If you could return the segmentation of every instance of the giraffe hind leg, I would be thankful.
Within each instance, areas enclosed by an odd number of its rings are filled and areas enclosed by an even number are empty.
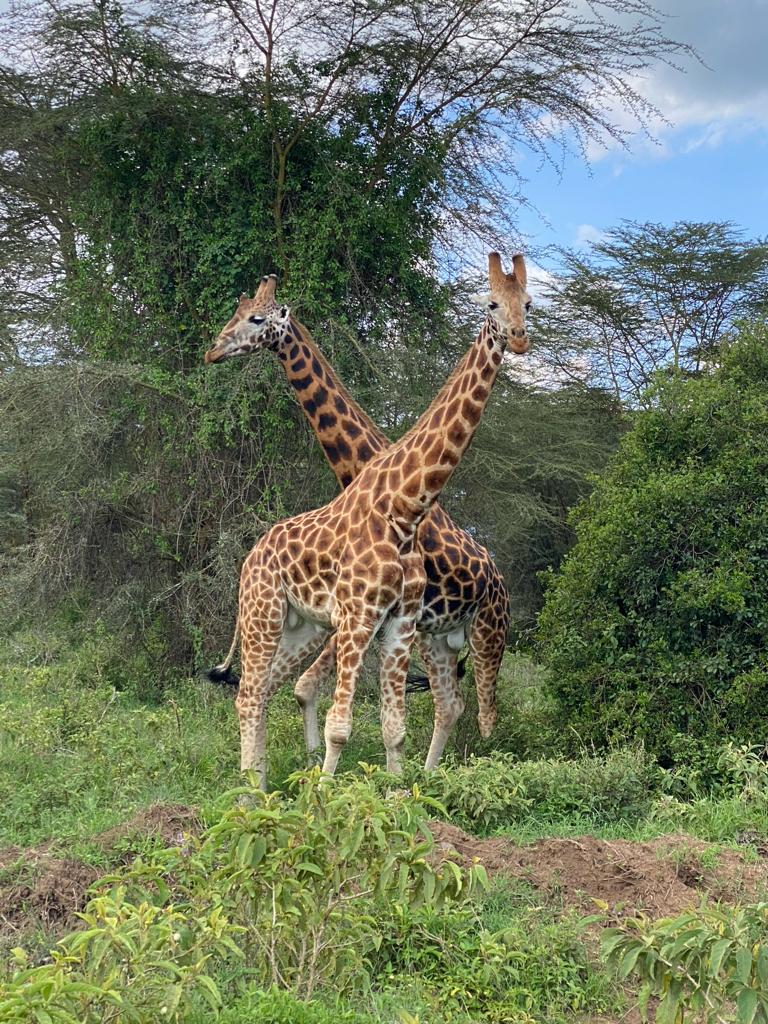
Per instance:
[[[268,603],[270,612],[269,616],[245,617],[242,640],[242,654],[243,672],[236,703],[240,723],[242,772],[253,769],[258,772],[262,788],[266,788],[267,770],[266,747],[266,715],[269,701],[280,685],[295,672],[303,660],[323,643],[327,633],[314,624],[301,621],[292,629],[287,627],[286,603],[283,594],[276,591]]]
[[[334,671],[336,662],[336,640],[333,635],[327,642],[323,650],[318,657],[300,677],[293,691],[302,712],[306,750],[310,757],[321,747],[321,740],[318,721],[317,699],[320,686]]]
[[[505,651],[507,629],[509,620],[508,597],[503,584],[500,592],[490,596],[473,619],[469,632],[469,643],[473,658],[475,680],[478,703],[478,725],[483,738],[489,737],[494,729],[497,717],[496,696],[497,679]]]

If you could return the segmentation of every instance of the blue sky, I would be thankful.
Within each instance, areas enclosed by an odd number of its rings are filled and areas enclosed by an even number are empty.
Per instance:
[[[731,220],[743,228],[749,237],[768,236],[768,0],[659,0],[658,7],[671,15],[666,25],[668,34],[694,46],[707,66],[688,59],[684,73],[660,66],[636,83],[638,88],[664,115],[651,126],[654,142],[639,133],[629,138],[629,149],[590,147],[590,164],[575,156],[567,160],[560,175],[550,166],[521,166],[527,181],[523,191],[543,216],[522,208],[517,219],[529,251],[537,253],[544,268],[552,262],[544,250],[551,245],[578,246],[623,219],[669,223],[679,220]]]

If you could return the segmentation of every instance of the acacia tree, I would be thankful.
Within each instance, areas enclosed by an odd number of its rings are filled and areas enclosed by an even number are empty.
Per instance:
[[[768,243],[744,238],[743,233],[728,222],[678,222],[670,226],[650,223],[625,222],[589,246],[588,253],[573,251],[563,253],[563,269],[548,290],[547,302],[538,313],[537,329],[546,342],[540,347],[552,375],[590,382],[634,403],[640,401],[653,373],[664,368],[697,373],[706,365],[717,364],[719,342],[733,332],[736,323],[764,312],[768,285]]]
[[[16,515],[27,544],[14,550],[4,568],[10,608],[36,593],[50,601],[69,587],[97,588],[99,605],[121,604],[121,620],[144,625],[158,608],[178,659],[189,655],[204,620],[208,639],[229,629],[235,563],[261,528],[283,514],[326,501],[334,486],[299,415],[266,360],[204,373],[199,355],[238,295],[268,270],[282,271],[286,298],[308,323],[361,402],[393,437],[408,426],[467,339],[467,330],[439,264],[471,235],[502,246],[515,221],[508,186],[516,171],[514,149],[522,144],[552,155],[552,144],[582,146],[591,136],[620,135],[608,112],[617,101],[641,121],[647,109],[631,85],[638,69],[657,59],[672,60],[686,49],[665,37],[659,18],[644,0],[612,0],[587,7],[564,0],[520,0],[515,5],[457,0],[430,10],[412,0],[341,0],[337,3],[189,0],[174,8],[152,0],[126,8],[113,0],[19,0],[4,20],[7,62],[0,72],[2,205],[0,335],[8,360],[0,384],[0,443],[15,471]],[[492,527],[478,493],[460,497],[467,524],[491,540]],[[546,530],[541,514],[529,516],[529,533]],[[53,363],[38,373],[26,364]]]
[[[371,194],[399,170],[403,154],[437,153],[440,172],[433,185],[441,213],[442,241],[449,246],[468,234],[495,245],[514,225],[514,208],[510,201],[510,180],[518,177],[517,151],[522,145],[551,160],[553,145],[582,147],[591,139],[624,140],[626,133],[611,114],[618,107],[641,125],[653,109],[634,86],[636,73],[655,61],[671,62],[693,51],[665,35],[662,15],[646,0],[598,0],[585,5],[568,0],[454,0],[432,7],[413,0],[186,0],[187,11],[215,16],[214,47],[239,89],[246,85],[265,112],[275,159],[275,184],[272,209],[284,264],[284,223],[291,154],[304,132],[319,121],[350,128],[370,147],[370,166],[359,186]],[[283,104],[290,106],[292,116],[285,118]]]

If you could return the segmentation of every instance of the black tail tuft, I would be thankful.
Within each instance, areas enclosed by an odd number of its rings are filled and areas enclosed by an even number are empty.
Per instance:
[[[232,670],[231,666],[224,668],[219,666],[215,666],[206,673],[206,677],[213,683],[235,687],[239,687],[240,679],[237,673]]]
[[[461,679],[465,676],[466,672],[466,663],[469,657],[470,652],[468,648],[463,657],[458,660],[457,665],[457,678]]]
[[[410,674],[406,677],[405,694],[429,691],[430,687],[430,683],[427,675],[415,675]]]
[[[409,673],[406,679],[405,694],[424,692],[430,689],[430,683],[427,675],[415,675]],[[466,673],[466,663],[471,651],[467,650],[463,656],[457,663],[457,678],[462,679]]]

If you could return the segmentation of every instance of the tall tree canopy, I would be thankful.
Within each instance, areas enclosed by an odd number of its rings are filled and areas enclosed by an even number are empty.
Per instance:
[[[732,334],[737,323],[768,311],[768,241],[744,239],[743,233],[727,222],[680,222],[670,225],[625,222],[582,251],[564,252],[563,267],[549,289],[548,302],[540,312],[537,324],[542,343],[540,348],[550,373],[561,380],[582,380],[609,390],[617,397],[637,403],[656,371],[668,369],[694,373],[717,362],[720,342]]]
[[[334,486],[293,403],[268,359],[204,372],[199,357],[239,295],[269,270],[282,273],[284,292],[364,406],[391,435],[402,432],[427,402],[471,334],[452,271],[467,268],[466,250],[483,242],[509,248],[521,184],[515,154],[523,146],[556,160],[559,146],[583,147],[592,137],[622,136],[610,112],[621,108],[641,123],[649,110],[634,87],[637,72],[657,60],[675,61],[686,49],[666,36],[659,16],[646,0],[453,1],[435,8],[408,0],[269,0],[190,0],[123,5],[112,0],[19,0],[2,19],[7,56],[0,69],[0,448],[9,455],[3,485],[5,593],[13,609],[29,597],[96,593],[101,611],[114,606],[141,634],[174,639],[176,657],[197,653],[203,632],[215,642],[229,627],[237,562],[259,531],[277,517],[326,501]],[[527,513],[501,538],[470,472],[449,499],[501,557],[509,576],[515,558],[525,563],[531,538],[555,557],[564,547],[563,508],[585,485],[586,472],[599,466],[616,430],[615,408],[589,400],[574,418],[574,397],[549,395],[535,422],[514,417],[516,398],[535,404],[530,392],[510,382],[506,402],[481,439],[505,494],[519,494]],[[503,446],[534,453],[533,426],[553,441],[545,461],[512,482]],[[595,445],[580,418],[605,417]],[[528,615],[536,600],[531,586],[519,590]],[[552,457],[567,450],[572,469]]]

